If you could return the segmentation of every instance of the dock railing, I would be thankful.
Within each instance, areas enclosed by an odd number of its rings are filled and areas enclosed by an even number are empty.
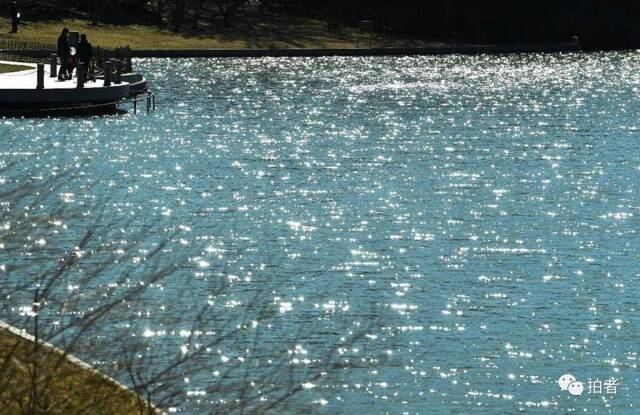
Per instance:
[[[0,60],[9,61],[33,63],[46,63],[51,52],[51,51],[57,49],[55,45],[33,42],[29,42],[20,40],[6,39],[0,39]]]

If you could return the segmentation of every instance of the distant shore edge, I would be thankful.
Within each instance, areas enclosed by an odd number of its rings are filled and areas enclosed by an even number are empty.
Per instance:
[[[416,56],[462,54],[470,55],[487,54],[542,53],[573,52],[580,52],[585,50],[580,43],[533,43],[529,44],[479,45],[442,45],[427,47],[373,48],[347,48],[333,49],[329,48],[297,49],[180,49],[174,50],[152,49],[132,49],[133,57],[164,58],[231,58],[288,57],[317,57],[350,56],[354,57],[363,56]],[[49,57],[55,50],[23,51],[15,51],[3,50],[3,52],[13,52],[23,55],[40,58]]]
[[[565,44],[538,44],[516,45],[480,45],[419,47],[385,48],[365,48],[325,49],[321,48],[307,49],[209,49],[187,50],[133,50],[134,57],[173,58],[214,57],[229,57],[234,58],[247,57],[251,58],[260,57],[321,57],[344,56],[399,56],[422,55],[471,54],[533,53],[538,52],[578,52],[582,50],[581,45],[576,43],[569,43]]]

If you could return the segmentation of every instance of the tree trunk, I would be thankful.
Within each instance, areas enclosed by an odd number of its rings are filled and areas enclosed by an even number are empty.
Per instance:
[[[194,0],[194,14],[192,26],[193,30],[197,30],[198,26],[198,23],[201,17],[203,0]]]
[[[163,1],[161,0],[157,0],[156,9],[157,21],[158,25],[161,25],[162,23],[163,9]]]
[[[92,1],[91,12],[91,22],[92,26],[97,26],[98,24],[100,12],[99,10],[100,6],[100,4],[99,0],[94,0]]]

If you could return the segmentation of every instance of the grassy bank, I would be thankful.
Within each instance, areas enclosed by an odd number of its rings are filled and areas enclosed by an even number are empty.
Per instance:
[[[261,19],[257,16],[248,15],[241,21],[235,22],[232,28],[226,29],[217,26],[201,24],[198,29],[175,33],[165,28],[143,25],[112,25],[104,24],[94,27],[88,21],[75,19],[60,21],[26,22],[21,25],[19,34],[10,34],[0,29],[0,39],[13,39],[55,45],[56,39],[63,27],[68,27],[72,30],[86,33],[94,46],[109,47],[124,46],[128,45],[135,49],[276,49],[299,48],[337,48],[374,47],[415,47],[426,46],[425,42],[402,39],[384,38],[373,35],[359,34],[357,29],[346,27],[328,30],[326,22],[292,16],[280,16],[271,20]],[[0,27],[10,27],[10,22],[5,18],[0,18]]]
[[[44,345],[38,345],[11,332],[0,327],[0,402],[2,413],[13,414],[24,413],[25,409],[30,407],[30,402],[35,402],[32,413],[71,414],[89,413],[98,415],[129,414],[139,414],[141,406],[146,411],[144,403],[140,406],[136,395],[126,390],[95,372],[81,367],[70,361],[59,352]]]
[[[21,71],[31,69],[31,67],[19,65],[4,64],[0,63],[0,74]]]

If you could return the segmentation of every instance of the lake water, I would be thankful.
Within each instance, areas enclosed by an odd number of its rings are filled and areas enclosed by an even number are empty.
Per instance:
[[[394,414],[637,413],[640,402],[639,356],[640,198],[640,55],[632,53],[377,58],[138,60],[134,66],[148,76],[159,99],[156,113],[69,119],[0,119],[0,151],[5,183],[15,183],[29,176],[69,171],[73,176],[54,189],[49,203],[83,215],[60,232],[71,250],[88,222],[107,226],[116,218],[127,218],[128,227],[147,230],[149,239],[157,242],[169,234],[172,248],[162,252],[167,262],[181,257],[177,271],[133,307],[140,311],[126,330],[153,343],[160,350],[179,350],[181,329],[189,328],[195,308],[211,300],[211,280],[230,277],[216,319],[242,311],[248,297],[268,281],[267,299],[276,309],[267,336],[254,344],[243,358],[242,352],[216,349],[200,363],[206,373],[192,376],[186,386],[191,393],[183,413],[205,413],[214,409],[222,396],[204,390],[213,382],[225,383],[216,369],[232,359],[275,356],[294,343],[291,365],[302,367],[321,356],[347,332],[362,329],[367,334],[348,350],[338,350],[361,367],[345,370],[341,379],[309,389],[296,398],[312,413]],[[15,296],[5,301],[1,318],[21,325],[26,299]],[[0,250],[0,264],[26,260],[24,245],[5,243]],[[586,387],[581,397],[562,391],[555,381],[568,372]],[[50,260],[51,235],[29,257],[31,265]],[[102,229],[105,243],[127,239],[127,229]],[[588,381],[618,379],[617,389],[588,390]],[[103,357],[87,349],[83,357],[98,363]]]

